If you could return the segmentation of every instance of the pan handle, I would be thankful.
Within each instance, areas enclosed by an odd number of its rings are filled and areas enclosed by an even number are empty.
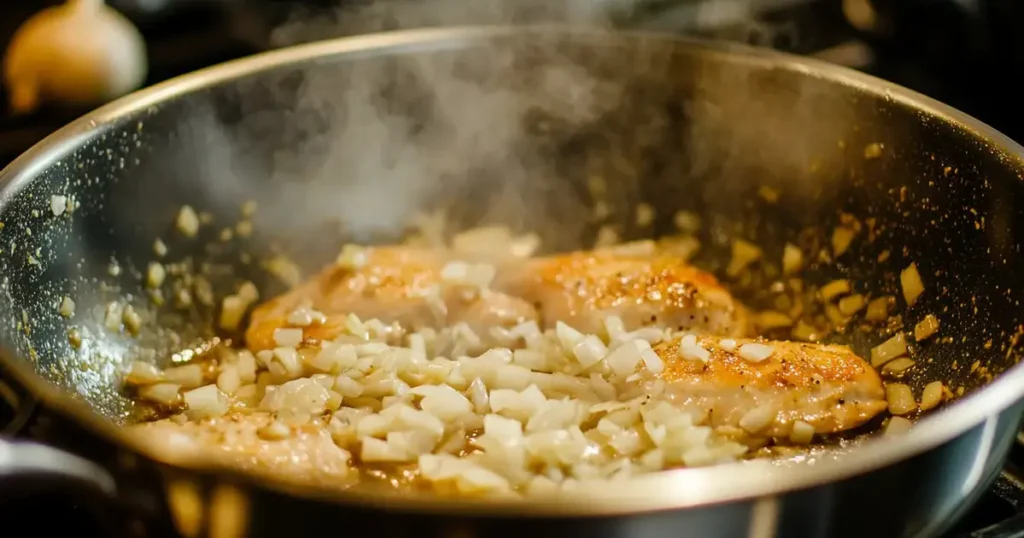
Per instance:
[[[0,490],[5,490],[5,483],[18,482],[21,487],[23,482],[26,487],[37,487],[55,482],[85,486],[109,495],[117,493],[114,478],[101,466],[80,457],[49,446],[34,442],[0,437]]]

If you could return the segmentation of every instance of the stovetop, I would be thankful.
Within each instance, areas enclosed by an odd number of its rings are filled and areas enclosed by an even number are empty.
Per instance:
[[[768,46],[827,59],[885,78],[929,95],[978,117],[1015,139],[1024,142],[1024,111],[1014,105],[1019,97],[1012,78],[1024,64],[1024,42],[1013,25],[1024,13],[1024,3],[1017,0],[645,0],[641,8],[619,20],[619,24],[635,27],[696,33]],[[339,19],[323,6],[331,1],[237,0],[109,0],[137,22],[146,37],[151,71],[147,85],[196,69],[312,36],[273,30],[300,13],[321,21]],[[32,525],[34,534],[72,533],[80,538],[111,536],[93,505],[79,494],[63,490],[26,493],[0,489],[0,530]],[[1024,484],[1018,478],[1024,468],[1024,435],[997,482],[949,536],[959,538],[997,538],[1024,537]],[[18,118],[0,112],[0,167],[50,133],[86,111],[49,108]],[[4,381],[0,371],[0,433],[47,440],[43,429],[35,427],[28,395]],[[16,2],[0,7],[0,46],[4,47],[15,27],[33,12],[52,2]],[[331,35],[332,26],[319,24],[317,38]],[[714,1],[727,7],[709,8]],[[0,104],[7,100],[0,89]]]

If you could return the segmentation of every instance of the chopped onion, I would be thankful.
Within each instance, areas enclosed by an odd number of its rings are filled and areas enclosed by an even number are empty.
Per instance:
[[[851,290],[850,282],[845,279],[840,279],[828,283],[820,289],[819,293],[822,299],[826,301],[830,301],[838,296],[848,294]]]
[[[182,386],[172,383],[159,383],[151,385],[145,386],[139,389],[139,396],[148,401],[163,405],[171,405],[177,403],[180,397],[179,392]]]
[[[179,210],[176,220],[177,229],[186,237],[191,238],[196,236],[200,225],[200,221],[195,211],[191,206],[183,205]]]
[[[937,317],[931,314],[927,314],[924,319],[915,326],[914,331],[915,341],[922,341],[931,337],[937,333],[940,327],[940,323]]]
[[[278,347],[273,350],[273,359],[267,367],[277,364],[283,367],[284,372],[292,376],[296,376],[302,373],[302,366],[297,352],[294,348],[286,347]]]
[[[119,331],[121,328],[124,305],[116,301],[112,301],[106,305],[103,324],[106,329],[113,331]]]
[[[889,361],[903,356],[908,353],[904,335],[899,333],[889,339],[871,350],[871,364],[876,368],[883,365]]]
[[[356,366],[359,358],[355,346],[350,344],[334,342],[330,342],[308,361],[309,366],[322,372],[338,373],[344,369],[352,368]]]
[[[617,376],[626,376],[635,372],[637,366],[641,361],[641,347],[640,340],[630,340],[620,345],[611,351],[605,358],[605,362]]]
[[[658,374],[664,371],[665,365],[661,358],[653,350],[650,345],[650,343],[644,340],[635,340],[640,351],[641,359],[649,372],[656,374]]]
[[[882,156],[884,147],[884,144],[876,142],[865,145],[864,151],[864,159],[876,159]]]
[[[924,291],[924,285],[915,263],[911,263],[907,268],[901,271],[900,280],[904,298],[908,306],[912,306],[916,302],[918,298]]]
[[[857,232],[856,230],[845,226],[840,226],[834,229],[831,239],[833,250],[833,256],[837,258],[847,251],[851,243]]]
[[[572,349],[574,355],[579,362],[584,368],[588,368],[601,361],[608,352],[607,348],[597,336],[591,335],[586,337],[575,346]]]
[[[903,357],[904,358],[898,358],[884,364],[882,368],[882,373],[891,375],[895,374],[899,374],[914,366],[915,362],[911,359]]]
[[[585,336],[581,332],[560,321],[556,323],[556,334],[564,351],[571,353],[574,347],[584,340]]]
[[[219,322],[221,328],[227,330],[234,330],[238,328],[244,315],[250,304],[249,301],[241,297],[232,295],[226,297],[222,300],[221,311]]]
[[[303,339],[303,330],[299,328],[278,328],[273,331],[273,338],[277,347],[290,347],[294,348],[300,345]]]
[[[289,427],[283,423],[275,420],[266,426],[257,431],[260,438],[267,440],[274,441],[286,439],[291,435],[291,431]]]
[[[264,263],[264,268],[289,288],[293,288],[299,285],[302,281],[302,272],[300,267],[293,261],[287,257],[282,255],[277,255]],[[241,236],[241,230],[238,231]]]
[[[224,393],[228,395],[234,394],[241,386],[241,379],[237,368],[233,365],[225,365],[218,376],[216,382],[217,387]]]
[[[739,422],[740,427],[750,433],[755,434],[764,430],[770,426],[775,418],[775,412],[769,405],[760,405],[745,413],[741,418]]]
[[[706,362],[710,359],[711,353],[699,345],[696,336],[692,335],[687,335],[680,339],[679,349],[679,353],[681,357],[687,360],[692,360]]]
[[[662,251],[676,256],[685,261],[689,261],[701,248],[701,244],[698,238],[691,236],[686,236],[682,237],[676,237],[659,240],[659,246]]]
[[[224,394],[219,391],[216,385],[207,385],[202,387],[191,390],[184,393],[183,397],[188,408],[188,414],[190,418],[197,419],[222,416],[228,412],[228,401]]]
[[[775,348],[768,345],[756,343],[745,343],[739,347],[737,354],[742,358],[751,362],[761,362],[767,359],[775,352]]]
[[[323,413],[330,396],[329,391],[309,378],[300,378],[285,383],[266,395],[259,405],[262,409],[277,413],[287,422],[292,421],[305,421],[313,415]]]
[[[919,406],[921,411],[927,411],[936,407],[942,402],[944,395],[944,387],[942,381],[934,381],[925,386],[922,394],[921,401]]]
[[[54,216],[60,216],[65,212],[66,208],[67,197],[62,195],[52,195],[50,199],[50,205],[51,211]]]
[[[843,315],[850,316],[855,314],[865,307],[867,302],[864,296],[860,294],[854,294],[840,299],[838,303],[838,309]]]
[[[203,373],[201,367],[196,364],[183,365],[183,366],[168,368],[163,371],[163,379],[169,382],[178,384],[185,388],[196,388],[203,384]]]
[[[799,320],[793,329],[791,334],[794,339],[810,342],[816,342],[821,338],[821,334],[817,328],[811,326],[802,320]]]
[[[815,428],[810,424],[799,420],[794,422],[789,438],[792,443],[797,444],[808,444],[812,441],[815,434]]]
[[[287,319],[288,324],[295,327],[307,327],[311,325],[324,323],[326,319],[323,313],[308,307],[300,307],[290,313]]]
[[[446,422],[451,422],[474,412],[474,404],[462,394],[451,387],[446,385],[422,385],[411,389],[412,393],[423,397],[420,403],[420,409]]]
[[[917,409],[917,405],[910,387],[904,384],[896,383],[890,383],[885,386],[886,396],[888,403],[889,412],[897,416],[911,413]]]
[[[672,399],[672,380],[661,376],[668,366],[651,345],[667,345],[677,332],[649,326],[628,332],[622,319],[608,315],[596,334],[585,333],[564,323],[543,331],[536,321],[491,327],[479,334],[465,322],[407,333],[405,327],[350,315],[338,320],[338,337],[320,343],[305,339],[304,327],[323,322],[323,315],[304,303],[288,314],[284,325],[273,332],[275,348],[254,353],[239,349],[215,349],[204,362],[169,369],[169,375],[149,365],[139,366],[135,382],[149,399],[171,402],[184,390],[189,411],[175,422],[193,429],[225,431],[223,443],[231,444],[244,433],[271,450],[292,450],[292,442],[312,447],[321,432],[348,470],[352,452],[368,463],[398,464],[401,471],[418,472],[423,484],[443,492],[519,494],[548,483],[555,491],[584,487],[594,480],[620,480],[670,467],[734,461],[749,450],[731,439],[745,431],[712,429],[703,415]],[[710,361],[719,348],[765,359],[772,351],[771,345],[683,334],[677,343],[679,359]],[[743,426],[758,435],[769,435],[775,416],[770,407],[748,408],[741,417]],[[259,295],[254,286],[246,285],[230,296],[238,308],[229,324],[237,328]],[[476,280],[471,263],[459,262],[449,270],[447,285],[474,286],[490,279]],[[442,285],[432,287],[436,299],[469,297]],[[808,425],[794,424],[790,436],[797,442],[806,442]],[[201,424],[191,422],[222,415],[231,410],[230,418]],[[621,246],[649,252],[651,241]],[[333,467],[317,453],[314,464]],[[251,430],[244,427],[251,418],[259,421]]]
[[[126,382],[135,385],[141,385],[157,383],[164,379],[161,370],[151,363],[140,361],[133,361],[126,376]]]
[[[344,269],[352,271],[357,270],[365,266],[368,262],[368,250],[360,246],[351,244],[345,244],[336,259],[336,265]]]
[[[357,398],[361,396],[364,389],[362,384],[348,376],[342,375],[335,379],[334,389],[345,398]]]
[[[152,289],[159,288],[162,284],[166,276],[166,271],[163,265],[157,262],[150,262],[147,271],[147,286]]]
[[[891,296],[884,296],[872,300],[868,303],[865,315],[865,320],[873,322],[880,322],[885,321],[888,317],[888,313],[890,306],[894,302],[894,298]]]
[[[733,241],[732,246],[732,256],[725,273],[732,277],[736,277],[745,269],[750,265],[761,258],[762,254],[762,250],[754,244],[738,239]]]
[[[677,211],[673,217],[673,221],[678,229],[686,233],[695,234],[700,230],[701,224],[701,217],[695,213],[687,211]]]
[[[774,311],[765,311],[758,314],[757,319],[757,326],[762,330],[766,331],[784,328],[792,326],[793,321],[788,315]]]
[[[154,240],[153,247],[154,254],[158,257],[164,257],[168,253],[168,249],[165,243],[159,238]]]
[[[132,335],[137,335],[142,326],[142,318],[130,303],[124,306],[122,313],[122,323],[125,329]]]
[[[364,462],[402,462],[414,460],[415,457],[400,448],[386,441],[370,437],[364,437],[361,441],[360,459]]]
[[[799,273],[803,266],[804,261],[802,251],[797,247],[791,244],[787,243],[784,248],[782,262],[783,273],[787,275],[793,275]]]
[[[905,418],[897,416],[891,417],[886,425],[883,435],[889,436],[892,435],[900,435],[909,432],[912,428],[913,422]]]
[[[69,318],[74,314],[75,308],[75,303],[70,297],[64,296],[59,306],[58,311],[62,317]]]

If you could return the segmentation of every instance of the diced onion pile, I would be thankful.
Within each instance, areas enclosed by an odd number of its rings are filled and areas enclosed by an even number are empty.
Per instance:
[[[277,348],[253,354],[244,350],[225,350],[215,367],[204,372],[197,363],[160,370],[146,363],[134,363],[127,379],[144,399],[163,405],[183,405],[185,412],[171,419],[180,423],[220,417],[230,413],[270,413],[275,421],[258,432],[262,442],[284,440],[311,426],[328,430],[336,445],[351,454],[353,473],[360,464],[391,465],[406,471],[411,468],[421,482],[439,491],[467,494],[526,494],[557,490],[593,480],[614,480],[679,466],[695,466],[737,460],[748,448],[721,436],[699,418],[674,406],[663,396],[664,384],[655,377],[665,366],[650,344],[669,335],[662,330],[625,332],[618,318],[607,319],[607,335],[584,334],[565,324],[544,332],[533,321],[480,336],[464,324],[401,335],[378,321],[350,317],[345,335],[310,347],[302,339],[302,327],[322,321],[322,313],[300,308],[288,318],[292,326],[274,332]],[[475,277],[463,267],[450,271],[458,284],[482,285],[489,275]],[[747,343],[738,350],[756,361],[771,349]],[[684,337],[684,352],[706,361],[706,351]],[[805,430],[793,433],[800,443],[810,440]]]
[[[233,430],[224,443],[286,443],[314,430],[339,451],[345,475],[358,478],[366,467],[393,469],[435,491],[476,495],[535,494],[574,488],[591,481],[618,480],[675,467],[704,465],[737,460],[751,450],[726,431],[708,426],[707,416],[675,406],[659,376],[667,367],[651,344],[678,337],[678,357],[707,365],[713,354],[692,335],[649,326],[629,333],[619,317],[606,318],[602,334],[586,334],[562,322],[543,332],[535,321],[511,327],[494,327],[480,335],[465,323],[410,333],[376,319],[363,320],[350,314],[338,339],[320,342],[304,339],[304,328],[327,322],[324,314],[302,305],[286,317],[287,326],[273,330],[274,349],[253,352],[219,347],[211,365],[189,364],[160,369],[146,362],[133,363],[125,378],[142,400],[180,411],[169,422],[197,425],[259,417],[259,428]],[[440,284],[420,290],[439,320],[447,310],[445,298],[471,300],[485,294],[496,275],[496,267],[478,261],[528,257],[540,246],[537,235],[513,237],[506,228],[492,227],[461,233],[451,247],[468,261],[449,262],[440,270]],[[885,321],[897,298],[856,294],[852,282],[840,278],[816,290],[830,318],[844,322],[863,310],[865,321]],[[884,386],[890,417],[885,434],[904,434],[913,424],[903,416],[940,406],[949,391],[938,381],[925,387],[919,404],[908,384],[889,382]],[[896,377],[916,366],[908,347],[910,334],[897,333],[871,350],[870,363],[888,377]],[[236,331],[260,293],[248,281],[221,301],[219,327]],[[787,329],[809,341],[819,338],[792,308],[758,313],[756,323],[761,330]],[[735,239],[726,273],[734,278],[765,260],[760,246]],[[754,364],[768,360],[777,350],[766,343],[722,338],[717,347]],[[643,256],[656,249],[652,241],[619,244],[618,231],[605,226],[596,243],[621,255]],[[104,313],[104,325],[136,331],[141,319],[131,306],[110,303]],[[738,419],[740,431],[763,432],[775,418],[771,406],[755,406]],[[915,263],[900,273],[903,300],[912,307],[926,290]],[[365,248],[347,244],[334,263],[353,271],[369,263]],[[810,262],[796,245],[785,245],[781,273],[792,277]],[[187,205],[177,214],[177,230],[186,237],[197,236],[202,221]],[[912,345],[936,337],[941,324],[931,313],[914,326]],[[840,228],[831,235],[834,257],[848,251],[859,227]],[[800,446],[811,443],[816,433],[813,425],[796,419],[787,440]],[[157,290],[169,275],[163,264],[154,261],[146,268],[146,285]],[[297,267],[279,261],[269,270],[291,285],[302,280]],[[681,229],[695,231],[701,223],[695,215],[680,213],[674,219]],[[656,215],[650,206],[637,209],[637,225],[649,226]],[[57,308],[63,317],[73,316],[75,303],[66,296]],[[64,196],[50,200],[54,216],[64,211]],[[153,250],[162,257],[168,250],[159,239]],[[424,227],[422,239],[433,241],[436,234]]]

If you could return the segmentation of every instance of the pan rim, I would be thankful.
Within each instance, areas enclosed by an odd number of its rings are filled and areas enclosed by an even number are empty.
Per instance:
[[[2,361],[47,404],[102,437],[163,463],[189,471],[218,474],[290,494],[349,503],[383,505],[395,509],[452,513],[506,513],[518,516],[603,516],[697,507],[720,503],[750,500],[834,482],[881,469],[933,449],[988,421],[995,420],[999,414],[1024,397],[1024,365],[1014,365],[989,384],[917,423],[907,436],[874,440],[847,453],[841,460],[828,460],[796,468],[775,466],[764,460],[671,471],[602,487],[591,487],[560,499],[490,500],[424,498],[355,490],[347,492],[242,473],[222,465],[181,456],[140,442],[36,375],[18,360]],[[478,41],[533,32],[557,32],[563,37],[642,39],[663,41],[729,58],[730,62],[766,64],[880,96],[957,127],[986,142],[988,150],[1024,169],[1024,147],[973,117],[916,92],[866,74],[828,63],[766,49],[648,31],[617,31],[560,25],[477,26],[413,29],[320,41],[258,54],[199,70],[130,94],[85,115],[48,136],[0,171],[0,209],[39,172],[85,139],[129,115],[140,113],[189,93],[261,72],[320,59],[401,53],[405,50],[452,49],[471,46]]]

